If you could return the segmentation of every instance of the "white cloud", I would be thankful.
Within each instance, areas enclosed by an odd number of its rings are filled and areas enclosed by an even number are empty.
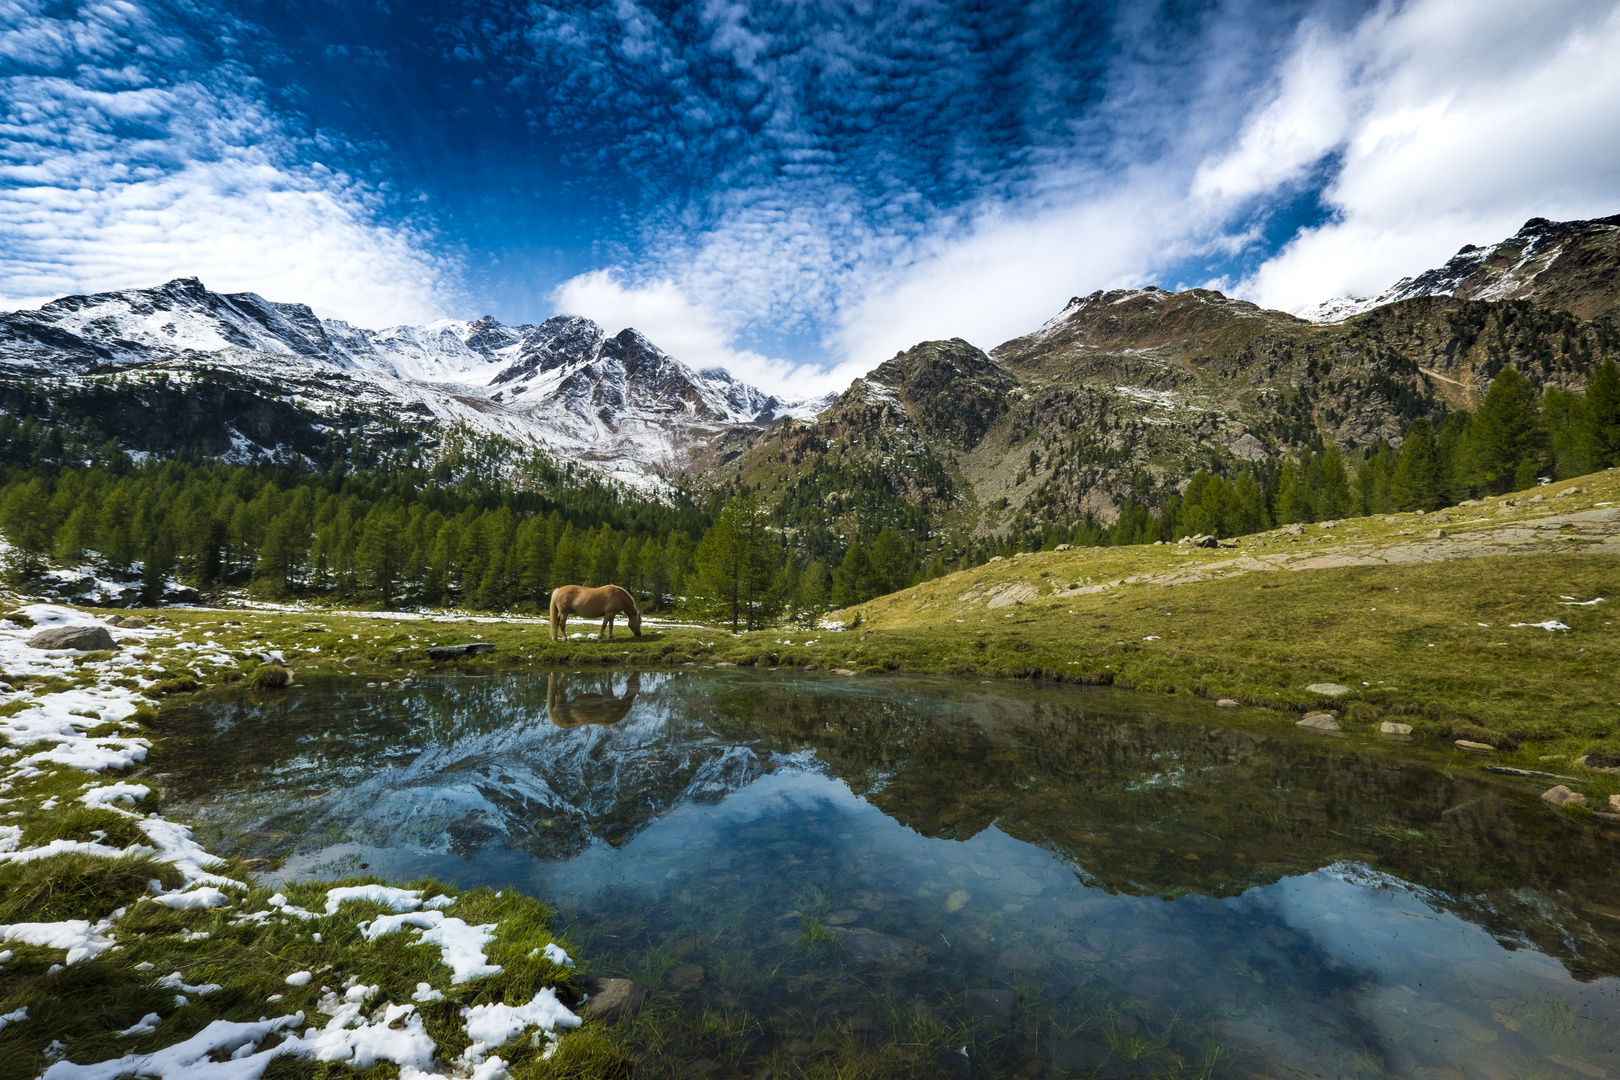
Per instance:
[[[255,83],[229,67],[174,81],[110,59],[136,41],[163,44],[162,36],[139,9],[115,5],[87,9],[77,24],[31,15],[0,39],[0,53],[72,75],[16,74],[0,81],[0,220],[0,306],[30,307],[64,294],[149,286],[180,276],[196,276],[218,291],[255,291],[272,299],[308,302],[319,312],[374,326],[423,321],[442,315],[453,294],[454,265],[430,252],[430,237],[407,225],[388,223],[383,193],[345,174],[305,160],[302,147],[263,103]]]
[[[1282,176],[1310,157],[1285,140],[1269,146],[1264,135],[1276,115],[1332,113],[1335,97],[1346,114],[1339,138],[1343,164],[1323,195],[1335,220],[1300,233],[1240,288],[1262,304],[1292,310],[1335,295],[1374,295],[1399,279],[1441,264],[1465,242],[1485,244],[1512,234],[1529,217],[1560,219],[1607,216],[1620,207],[1620,6],[1568,0],[1529,5],[1475,0],[1430,0],[1381,9],[1336,42],[1310,42],[1323,68],[1348,73],[1336,95],[1310,80],[1284,81],[1276,98],[1257,112],[1236,152],[1200,175]]]

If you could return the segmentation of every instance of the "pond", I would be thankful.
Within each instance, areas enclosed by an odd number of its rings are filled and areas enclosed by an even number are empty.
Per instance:
[[[1227,718],[1202,701],[1083,689],[917,677],[846,678],[786,672],[696,669],[669,673],[584,673],[435,677],[405,688],[334,677],[275,698],[211,701],[176,717],[157,767],[174,812],[194,822],[213,850],[278,859],[280,879],[368,873],[521,889],[555,904],[560,928],[593,973],[639,977],[655,990],[636,1032],[654,1075],[969,1075],[948,1048],[966,1045],[974,1076],[1620,1077],[1620,876],[1615,833],[1550,810],[1527,782],[1460,767],[1424,748],[1302,732],[1272,719]]]

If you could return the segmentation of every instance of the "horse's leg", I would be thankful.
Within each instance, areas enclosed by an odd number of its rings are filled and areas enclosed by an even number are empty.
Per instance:
[[[551,617],[551,632],[553,641],[566,640],[566,629],[567,613],[559,608],[553,610]]]
[[[604,614],[602,627],[599,633],[599,641],[606,640],[611,640],[612,627],[614,616],[612,612]]]

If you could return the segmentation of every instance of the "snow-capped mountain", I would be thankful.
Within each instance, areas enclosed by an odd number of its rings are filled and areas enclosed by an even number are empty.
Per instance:
[[[358,409],[425,428],[460,423],[543,449],[561,460],[591,463],[624,479],[680,471],[704,453],[713,438],[735,427],[815,414],[827,401],[785,401],[739,381],[721,368],[694,370],[658,348],[633,328],[611,336],[589,319],[560,315],[538,325],[506,326],[491,317],[371,330],[317,317],[307,305],[270,302],[253,293],[219,294],[190,277],[153,288],[64,297],[41,307],[0,316],[0,372],[31,379],[81,381],[115,375],[165,374],[182,382],[228,371],[270,396],[325,415]]]
[[[1374,298],[1334,297],[1293,313],[1315,323],[1335,323],[1383,305],[1424,296],[1447,295],[1473,300],[1535,299],[1547,306],[1565,308],[1581,318],[1592,318],[1620,307],[1620,287],[1604,269],[1611,268],[1620,249],[1620,215],[1599,219],[1561,222],[1532,217],[1513,237],[1485,247],[1466,245],[1442,267],[1403,279]]]

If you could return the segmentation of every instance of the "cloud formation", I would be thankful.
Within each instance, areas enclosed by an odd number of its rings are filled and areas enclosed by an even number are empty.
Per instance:
[[[427,233],[390,218],[386,191],[319,163],[270,106],[256,80],[228,57],[200,55],[196,41],[152,9],[120,4],[86,6],[70,18],[59,18],[43,3],[10,0],[0,41],[0,99],[0,250],[0,305],[25,308],[64,294],[156,284],[175,277],[196,276],[220,291],[253,291],[378,326],[436,318],[454,298],[454,261],[431,251]],[[226,37],[234,27],[225,20],[211,24]]]

